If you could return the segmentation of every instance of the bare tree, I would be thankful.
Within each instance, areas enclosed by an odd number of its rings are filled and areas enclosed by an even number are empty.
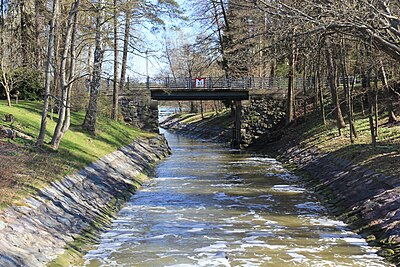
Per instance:
[[[41,124],[39,135],[36,144],[38,146],[42,146],[43,144],[46,133],[47,121],[50,94],[51,90],[51,83],[52,63],[52,59],[54,52],[54,47],[55,25],[57,17],[57,13],[59,2],[59,0],[53,0],[52,11],[52,16],[49,22],[49,33],[48,38],[47,57],[45,71],[45,89],[44,93],[43,106]]]
[[[63,46],[63,51],[60,64],[60,69],[59,73],[60,77],[60,81],[59,83],[61,95],[59,113],[58,121],[52,137],[51,145],[54,150],[58,149],[60,143],[65,133],[63,130],[64,125],[68,107],[68,98],[70,86],[69,83],[72,81],[68,81],[67,76],[67,62],[74,34],[72,33],[75,29],[74,25],[74,19],[77,14],[80,2],[80,0],[76,0],[72,5],[68,16],[67,29]]]
[[[117,4],[117,0],[113,0],[113,20],[114,42],[114,76],[113,89],[112,110],[111,117],[114,121],[118,119],[118,100],[119,92],[118,81],[119,55],[118,38],[119,24],[118,20],[119,12]]]
[[[104,46],[103,42],[104,36],[104,23],[105,17],[104,4],[104,0],[99,0],[98,4],[96,7],[96,14],[97,12],[95,32],[96,30],[94,57],[92,79],[90,85],[90,97],[88,106],[82,128],[88,131],[91,135],[95,135],[96,128],[97,112],[97,105],[98,97],[100,93],[100,83],[102,71],[102,67],[104,54]]]
[[[125,14],[125,26],[123,44],[122,62],[121,69],[121,74],[119,84],[119,92],[123,92],[125,86],[126,74],[127,66],[128,52],[129,46],[131,22],[131,18],[132,16],[130,11],[126,11]]]

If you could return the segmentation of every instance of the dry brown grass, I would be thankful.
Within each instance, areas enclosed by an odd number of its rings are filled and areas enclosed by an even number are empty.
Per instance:
[[[18,198],[18,192],[21,186],[28,183],[30,179],[29,170],[26,168],[29,161],[30,155],[25,149],[19,146],[11,144],[5,142],[0,140],[0,207],[3,207],[14,200]]]
[[[53,152],[42,150],[44,151],[36,151],[26,148],[22,145],[18,144],[12,144],[0,139],[0,209],[15,203],[22,198],[38,192],[43,186],[61,178],[65,174],[74,170],[74,168],[66,161],[68,160],[61,157],[55,157]]]

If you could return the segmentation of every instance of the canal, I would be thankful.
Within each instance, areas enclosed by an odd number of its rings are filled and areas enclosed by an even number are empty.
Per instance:
[[[290,173],[277,160],[263,156],[239,153],[219,144],[204,142],[164,132],[174,153],[157,167],[156,176],[140,191],[136,193],[119,213],[109,230],[102,235],[98,245],[85,256],[85,266],[131,266],[146,267],[171,266],[178,267],[201,266],[342,266],[390,266],[375,254],[376,250],[368,246],[363,238],[353,232],[342,222],[331,218],[312,193],[303,188],[301,179]]]

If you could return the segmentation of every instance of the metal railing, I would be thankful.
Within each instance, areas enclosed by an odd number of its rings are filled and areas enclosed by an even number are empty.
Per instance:
[[[175,89],[236,89],[240,90],[261,89],[285,89],[288,85],[288,78],[282,77],[271,78],[265,77],[266,78],[252,77],[233,78],[219,77],[210,77],[192,78],[188,77],[182,78],[163,77],[161,78],[150,78],[147,84],[141,84],[142,87],[147,87],[151,89],[155,88],[158,89],[162,88]],[[303,84],[303,78],[296,78],[295,83],[295,88],[302,88]]]
[[[224,89],[235,90],[251,90],[256,93],[281,95],[282,98],[286,95],[288,86],[288,77],[245,77],[237,78],[215,77],[201,77],[197,78],[189,77],[183,77],[175,78],[171,77],[149,77],[148,79],[140,81],[131,79],[126,82],[124,91],[119,93],[122,94],[138,90],[162,89],[197,90],[220,90]],[[294,89],[296,95],[313,94],[315,90],[316,80],[314,77],[296,77],[294,80]],[[339,77],[337,83],[340,87],[345,82],[353,83],[354,82],[357,84],[361,83],[361,79],[350,76],[348,77]],[[320,81],[323,88],[328,88],[326,77],[321,77]],[[107,88],[107,96],[111,91],[110,82],[108,81],[108,86],[102,86],[105,94],[105,87]]]

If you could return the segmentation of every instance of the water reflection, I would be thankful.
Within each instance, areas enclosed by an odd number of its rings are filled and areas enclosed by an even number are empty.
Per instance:
[[[349,230],[344,223],[330,218],[325,210],[312,195],[301,186],[301,180],[284,169],[282,165],[274,159],[237,153],[219,145],[191,140],[166,133],[174,154],[157,167],[157,176],[141,191],[134,195],[125,208],[121,210],[109,231],[102,235],[100,243],[85,256],[86,266],[172,266],[177,267],[198,266],[388,266],[362,238]]]

